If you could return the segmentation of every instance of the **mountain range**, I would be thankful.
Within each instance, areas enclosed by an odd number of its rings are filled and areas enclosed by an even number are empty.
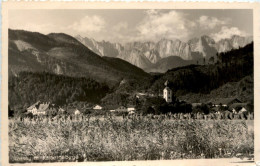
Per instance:
[[[98,42],[96,40],[85,37],[84,38],[78,35],[75,38],[87,47],[100,56],[117,57],[127,61],[136,66],[143,69],[148,72],[165,72],[169,69],[191,64],[202,63],[205,57],[206,62],[210,57],[215,57],[217,53],[225,52],[245,46],[253,41],[253,36],[246,37],[235,35],[228,39],[223,39],[217,42],[216,42],[210,37],[205,35],[197,38],[193,38],[186,42],[176,39],[172,40],[164,38],[156,42],[130,42],[125,44],[113,43],[105,41]],[[173,57],[175,58],[168,58]]]
[[[203,36],[199,38],[193,38],[186,43],[176,39],[175,40],[163,39],[157,42],[135,42],[127,43],[123,45],[118,43],[112,43],[104,41],[99,42],[88,38],[83,38],[79,36],[73,37],[63,33],[53,33],[46,35],[39,33],[20,30],[13,30],[9,29],[9,75],[16,75],[22,71],[26,71],[39,72],[43,71],[75,77],[88,77],[100,82],[105,82],[114,85],[124,79],[147,78],[151,76],[146,72],[163,73],[170,69],[185,66],[192,64],[203,63],[202,58],[208,59],[213,56],[218,52],[225,52],[232,49],[242,47],[251,42],[253,37],[248,37],[234,36],[230,39],[226,39],[216,42],[211,38],[207,36]]]

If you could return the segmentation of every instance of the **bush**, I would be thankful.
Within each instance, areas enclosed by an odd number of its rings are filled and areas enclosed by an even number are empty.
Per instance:
[[[196,106],[193,110],[192,112],[194,113],[198,113],[209,114],[211,111],[210,107],[208,105],[204,104],[200,105],[202,106]]]

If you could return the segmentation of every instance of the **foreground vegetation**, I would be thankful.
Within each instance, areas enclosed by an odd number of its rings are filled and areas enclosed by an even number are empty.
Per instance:
[[[234,121],[214,120],[205,121],[199,120],[189,120],[153,119],[148,116],[143,116],[128,118],[124,118],[112,116],[96,118],[96,117],[85,116],[82,120],[64,120],[60,119],[50,120],[46,118],[40,121],[28,120],[20,121],[12,119],[9,123],[9,159],[11,163],[20,162],[40,162],[75,161],[96,161],[147,160],[170,159],[183,159],[233,157],[239,155],[252,155],[254,151],[254,138],[253,130],[248,130],[248,123],[253,121],[239,120]]]

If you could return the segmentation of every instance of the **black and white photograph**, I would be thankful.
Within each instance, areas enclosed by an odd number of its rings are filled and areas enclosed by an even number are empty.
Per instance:
[[[253,9],[137,9],[58,9],[8,9],[8,38],[6,42],[8,50],[8,78],[8,111],[7,134],[8,148],[5,153],[8,153],[8,163],[13,164],[87,162],[138,161],[202,161],[210,159],[216,161],[209,166],[222,160],[231,160],[238,165],[251,165],[255,164],[254,109],[254,49],[254,20]]]

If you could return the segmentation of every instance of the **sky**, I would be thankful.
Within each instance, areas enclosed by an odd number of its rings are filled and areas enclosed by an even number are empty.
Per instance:
[[[70,9],[63,10],[57,9],[29,9],[24,10],[9,10],[9,28],[14,29],[21,29],[45,34],[54,33],[65,33],[74,36],[79,35],[83,37],[93,38],[98,41],[106,40],[106,41],[123,43],[137,41],[153,41],[155,42],[163,38],[172,39],[178,39],[185,42],[192,38],[207,35],[211,37],[216,41],[226,38],[230,38],[232,35],[249,36],[253,36],[253,11],[250,9],[201,9],[171,10],[163,9],[159,10],[147,9],[130,9],[126,10],[118,9],[86,9],[88,10]]]

